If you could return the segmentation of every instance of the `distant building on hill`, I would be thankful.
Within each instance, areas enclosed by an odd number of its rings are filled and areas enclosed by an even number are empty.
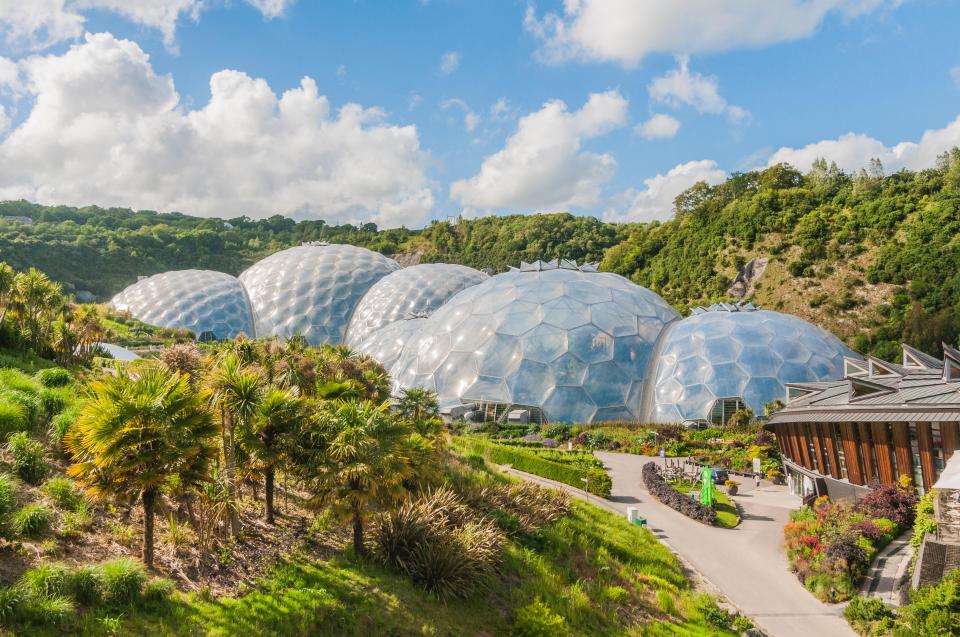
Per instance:
[[[855,499],[873,483],[894,483],[903,475],[909,476],[922,492],[931,488],[960,444],[960,351],[945,344],[943,359],[937,359],[904,344],[901,364],[894,364],[869,356],[864,361],[846,358],[843,379],[824,382],[788,383],[785,408],[770,417],[766,427],[777,435],[789,483],[793,491],[802,497],[828,495],[833,498]]]

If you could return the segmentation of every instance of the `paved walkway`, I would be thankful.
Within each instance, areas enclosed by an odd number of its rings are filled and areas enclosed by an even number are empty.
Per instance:
[[[914,534],[910,530],[894,540],[877,555],[872,564],[870,570],[861,587],[861,594],[878,598],[890,605],[899,606],[902,600],[903,588],[907,578],[907,571],[913,552],[909,542]]]
[[[625,514],[627,506],[638,507],[641,516],[648,520],[648,528],[726,597],[735,606],[748,616],[767,634],[773,637],[851,637],[855,635],[842,617],[842,607],[822,604],[812,596],[787,569],[782,530],[790,510],[799,507],[799,500],[780,487],[764,482],[758,490],[751,480],[737,478],[742,494],[734,497],[744,509],[744,519],[736,529],[723,529],[702,525],[661,504],[650,496],[640,482],[641,468],[646,462],[657,459],[627,454],[596,452],[608,469],[613,481],[611,500],[605,503],[609,509]]]

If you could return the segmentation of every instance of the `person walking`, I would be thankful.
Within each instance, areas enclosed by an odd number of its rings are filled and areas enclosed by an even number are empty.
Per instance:
[[[755,473],[755,483],[757,488],[761,487],[760,486],[761,480],[761,475],[759,472]]]

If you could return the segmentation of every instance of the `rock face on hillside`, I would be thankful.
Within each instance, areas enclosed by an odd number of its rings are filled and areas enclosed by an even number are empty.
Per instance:
[[[754,291],[755,284],[763,275],[769,260],[767,257],[757,257],[752,259],[743,266],[727,289],[728,292],[733,299],[739,301],[752,295]]]
[[[403,268],[418,265],[421,261],[423,255],[423,251],[416,251],[414,252],[403,252],[392,255],[392,258]]]

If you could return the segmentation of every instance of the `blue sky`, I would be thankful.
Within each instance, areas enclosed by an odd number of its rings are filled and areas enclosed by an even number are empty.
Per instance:
[[[891,169],[928,167],[937,153],[960,142],[960,52],[954,32],[960,16],[957,2],[930,0],[743,0],[731,9],[706,0],[580,0],[561,2],[434,0],[232,0],[134,0],[118,13],[113,0],[38,0],[35,15],[15,0],[0,0],[0,198],[22,197],[47,203],[123,205],[217,216],[273,214],[414,226],[449,215],[566,209],[616,220],[668,219],[673,196],[699,179],[716,182],[726,174],[786,159],[805,171],[815,156],[826,155],[851,172],[876,155]],[[278,100],[308,77],[317,85],[301,99],[310,105],[282,116]],[[220,88],[220,109],[211,108],[211,81],[217,76]],[[345,116],[337,112],[346,104],[358,104],[362,114]]]

